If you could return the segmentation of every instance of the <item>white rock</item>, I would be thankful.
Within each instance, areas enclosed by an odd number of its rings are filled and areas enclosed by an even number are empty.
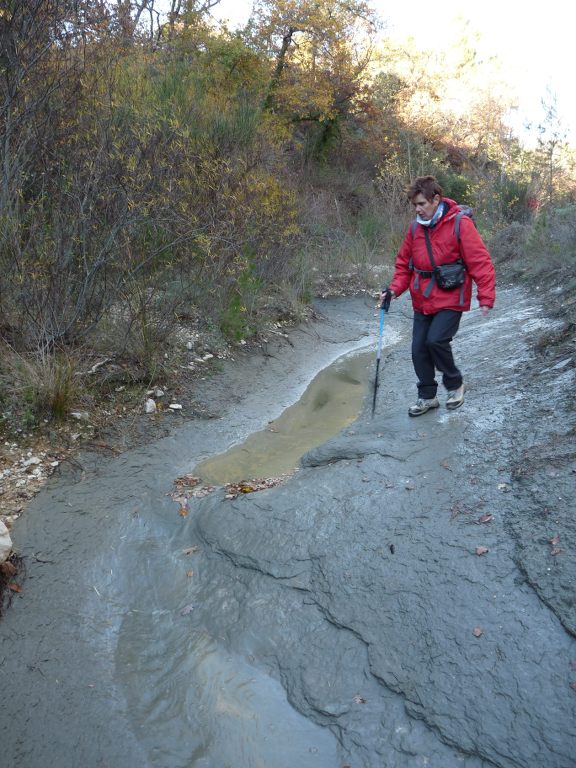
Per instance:
[[[214,356],[212,353],[208,353],[204,355],[202,359],[204,361],[206,361],[213,358]]]
[[[87,421],[89,420],[89,416],[88,412],[82,411],[84,412],[71,412],[70,414],[71,418],[82,421]]]
[[[32,457],[28,459],[23,461],[22,463],[24,467],[28,467],[32,465],[37,465],[41,463],[41,461],[38,457],[32,456]]]
[[[159,398],[164,396],[165,394],[164,390],[160,388],[156,388],[154,391],[154,395]]]
[[[12,543],[8,529],[4,523],[5,522],[0,521],[0,562],[3,562],[7,560],[9,556],[12,549]]]
[[[194,346],[194,343],[190,341],[188,341],[186,345],[186,346],[188,350],[192,350]]]
[[[170,404],[169,407],[172,410],[182,410],[183,406],[181,404],[177,404],[173,403],[175,404]]]
[[[156,412],[157,408],[155,401],[150,398],[146,400],[145,405],[145,411],[147,414],[154,413]]]

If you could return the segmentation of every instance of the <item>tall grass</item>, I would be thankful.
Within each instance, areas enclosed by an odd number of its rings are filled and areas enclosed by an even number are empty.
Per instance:
[[[42,346],[34,352],[19,353],[12,347],[3,342],[0,378],[4,400],[12,405],[14,410],[27,415],[27,420],[33,422],[41,418],[46,418],[60,421],[65,419],[81,399],[84,390],[81,380],[77,373],[77,364],[70,352],[63,350],[52,350]]]

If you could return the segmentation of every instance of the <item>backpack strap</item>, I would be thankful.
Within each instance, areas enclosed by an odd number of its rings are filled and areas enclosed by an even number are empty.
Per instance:
[[[454,230],[454,234],[457,240],[460,241],[460,226],[463,215],[464,216],[468,214],[465,211],[461,210],[457,214],[455,219]]]
[[[436,264],[433,255],[429,231],[426,227],[424,231],[426,246],[431,264],[432,270],[430,280],[424,292],[423,296],[428,299],[436,282],[436,276],[435,272],[436,268]]]
[[[466,205],[463,204],[458,206],[459,209],[457,215],[456,213],[454,228],[454,234],[457,240],[460,241],[460,224],[463,216],[467,217],[474,222],[473,213],[473,209]]]

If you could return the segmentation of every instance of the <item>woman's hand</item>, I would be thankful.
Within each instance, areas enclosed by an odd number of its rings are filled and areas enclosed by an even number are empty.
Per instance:
[[[390,306],[391,300],[396,298],[395,292],[391,290],[387,287],[385,287],[381,290],[380,297],[380,305],[382,309],[386,312],[388,312]]]

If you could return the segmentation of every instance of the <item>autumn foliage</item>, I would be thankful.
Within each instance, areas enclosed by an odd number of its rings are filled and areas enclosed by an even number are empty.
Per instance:
[[[233,33],[214,25],[209,14],[216,1],[172,1],[168,9],[152,0],[132,2],[93,0],[8,0],[0,11],[0,326],[3,341],[19,354],[46,354],[87,344],[136,359],[152,379],[158,368],[161,348],[180,321],[192,316],[208,322],[232,339],[255,334],[264,316],[293,312],[313,294],[315,276],[391,259],[409,216],[401,189],[412,174],[436,172],[449,194],[473,200],[485,228],[535,214],[527,201],[542,197],[537,179],[546,179],[546,203],[569,193],[558,179],[558,144],[542,146],[540,153],[526,153],[503,124],[504,102],[480,93],[463,120],[439,108],[432,82],[422,87],[421,67],[430,67],[430,59],[377,42],[381,24],[366,0],[258,0],[252,21],[243,32]],[[465,49],[453,70],[455,82],[470,75],[475,63]],[[536,174],[537,161],[547,172]]]

